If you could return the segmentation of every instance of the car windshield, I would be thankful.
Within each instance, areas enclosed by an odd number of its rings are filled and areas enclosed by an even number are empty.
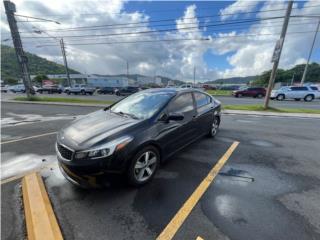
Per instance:
[[[173,93],[166,93],[162,92],[158,93],[150,92],[139,92],[128,97],[116,104],[110,109],[112,112],[131,116],[135,118],[141,119],[145,119],[149,118],[157,112],[173,95]]]

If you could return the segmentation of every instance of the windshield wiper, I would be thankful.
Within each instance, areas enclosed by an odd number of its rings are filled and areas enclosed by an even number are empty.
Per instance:
[[[134,119],[140,119],[138,117],[133,114],[127,113],[125,113],[121,111],[117,112],[113,111],[112,112],[122,116],[128,116]]]

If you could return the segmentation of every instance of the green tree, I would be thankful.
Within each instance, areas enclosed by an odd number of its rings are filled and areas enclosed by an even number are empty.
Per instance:
[[[18,84],[18,80],[14,78],[6,78],[4,81],[5,84],[12,85]]]

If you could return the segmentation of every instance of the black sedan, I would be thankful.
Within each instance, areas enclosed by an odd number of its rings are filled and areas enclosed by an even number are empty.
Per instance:
[[[115,88],[113,87],[105,87],[98,89],[97,93],[100,94],[113,94],[115,90]]]
[[[137,186],[143,185],[152,179],[160,163],[164,162],[173,154],[199,138],[206,135],[211,137],[215,136],[218,130],[221,118],[220,111],[221,107],[220,102],[204,92],[193,89],[170,89],[149,89],[136,93],[108,107],[77,119],[58,133],[56,147],[59,165],[64,176],[72,183],[88,187],[103,185],[106,176],[113,174],[122,174],[126,176],[130,184]]]

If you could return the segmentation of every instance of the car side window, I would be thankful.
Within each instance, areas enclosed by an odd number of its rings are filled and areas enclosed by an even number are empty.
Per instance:
[[[175,112],[176,113],[183,113],[188,112],[194,110],[193,99],[193,98],[191,93],[186,93],[179,96],[171,102],[168,108],[168,112],[171,113]]]
[[[198,92],[194,93],[196,104],[197,108],[199,108],[206,105],[210,104],[211,100],[211,98],[205,94],[201,93],[196,93]]]
[[[306,87],[291,87],[291,90],[294,91],[306,91],[309,89]]]

